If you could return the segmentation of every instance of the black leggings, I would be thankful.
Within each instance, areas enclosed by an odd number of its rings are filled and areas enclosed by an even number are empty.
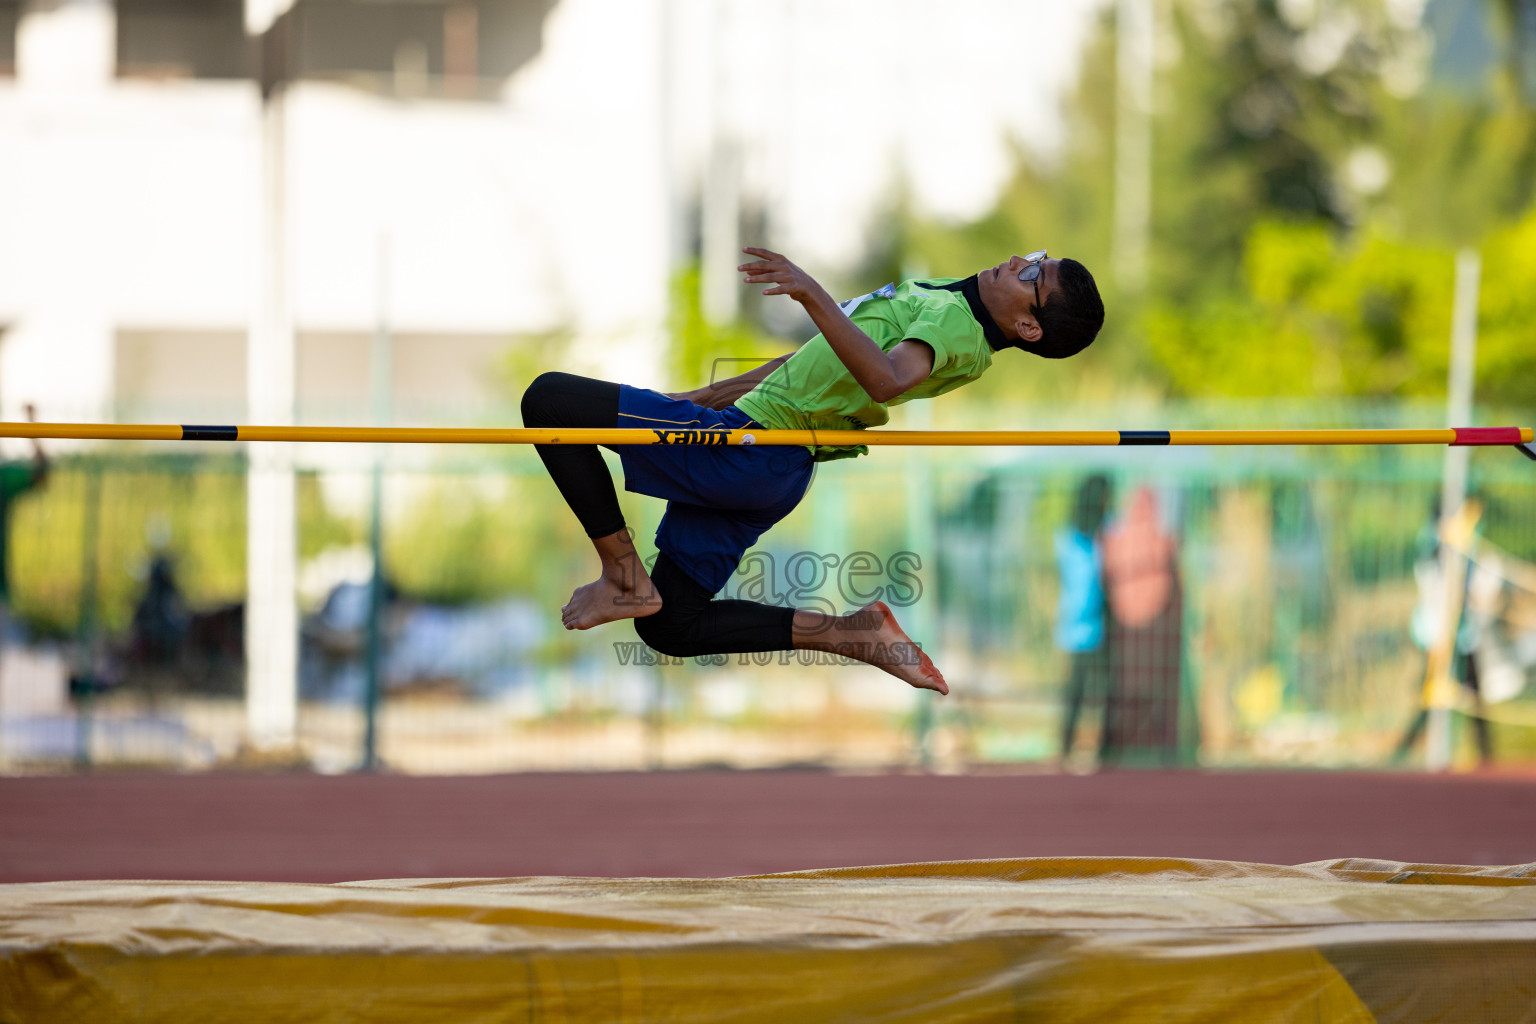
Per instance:
[[[537,452],[564,498],[591,539],[612,535],[625,527],[612,478],[596,445],[535,445]],[[520,404],[525,427],[562,428],[612,428],[617,426],[620,400],[620,385],[564,373],[542,373],[525,391]]]
[[[634,620],[637,634],[649,647],[667,656],[688,657],[727,653],[747,653],[793,649],[793,609],[740,600],[716,600],[664,553],[658,554],[650,576],[663,602],[660,612]],[[596,445],[535,445],[536,449],[557,487],[590,538],[610,536],[626,527],[612,478]],[[520,403],[525,427],[610,428],[618,425],[620,385],[559,372],[542,373],[526,390]]]

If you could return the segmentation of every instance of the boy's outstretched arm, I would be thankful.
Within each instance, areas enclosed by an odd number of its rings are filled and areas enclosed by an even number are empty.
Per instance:
[[[932,348],[923,342],[909,339],[899,343],[888,353],[855,325],[819,283],[782,255],[762,248],[746,247],[742,251],[760,258],[737,268],[746,273],[746,282],[774,284],[762,292],[766,295],[788,295],[803,306],[832,349],[857,382],[875,401],[884,403],[902,394],[927,378],[932,371],[934,356]]]
[[[722,380],[714,381],[695,391],[671,394],[670,397],[689,400],[700,406],[717,410],[726,408],[751,391],[771,373],[789,359],[790,354],[785,354],[743,374]]]

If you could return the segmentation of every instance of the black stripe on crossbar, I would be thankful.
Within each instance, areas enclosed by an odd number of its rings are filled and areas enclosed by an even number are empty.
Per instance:
[[[1118,432],[1120,437],[1119,444],[1123,446],[1148,445],[1169,445],[1171,440],[1169,431],[1145,431],[1123,430]]]
[[[233,425],[182,425],[182,439],[196,441],[231,441],[238,440],[238,427]]]

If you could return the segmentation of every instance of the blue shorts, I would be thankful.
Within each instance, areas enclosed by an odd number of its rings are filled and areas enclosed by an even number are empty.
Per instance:
[[[659,551],[668,555],[689,577],[714,594],[721,590],[757,538],[796,507],[810,485],[814,464],[810,451],[799,446],[711,446],[655,444],[608,446],[621,457],[627,491],[664,499],[669,503],[654,540]],[[764,428],[735,406],[714,410],[648,390],[620,385],[619,428],[660,428],[721,429]]]

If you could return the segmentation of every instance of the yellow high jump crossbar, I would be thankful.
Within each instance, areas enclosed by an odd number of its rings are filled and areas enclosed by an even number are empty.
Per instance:
[[[101,440],[501,444],[700,445],[772,445],[837,447],[859,445],[1056,447],[1061,446],[1202,446],[1391,445],[1514,446],[1529,458],[1536,459],[1536,432],[1531,428],[1507,427],[1412,429],[1109,430],[1000,430],[980,431],[632,429],[337,427],[155,424],[33,423],[0,423],[0,437]]]

